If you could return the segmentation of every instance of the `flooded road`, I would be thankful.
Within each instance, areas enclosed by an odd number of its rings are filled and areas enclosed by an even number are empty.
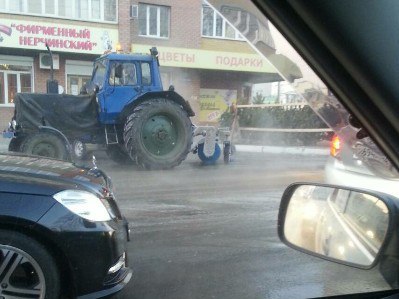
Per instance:
[[[231,165],[202,166],[197,157],[191,156],[182,165],[171,171],[140,171],[128,166],[121,166],[100,157],[97,163],[112,177],[121,209],[129,221],[132,231],[128,255],[134,272],[132,281],[116,298],[130,299],[137,298],[238,298],[302,298],[386,289],[387,285],[375,270],[368,271],[355,269],[321,260],[293,250],[281,243],[277,235],[277,217],[279,204],[284,188],[291,183],[300,181],[323,182],[323,168],[326,160],[326,156],[305,156],[238,153]]]

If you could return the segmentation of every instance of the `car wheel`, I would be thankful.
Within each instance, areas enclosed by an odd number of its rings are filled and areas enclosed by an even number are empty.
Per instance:
[[[0,230],[0,298],[26,298],[49,299],[58,299],[60,294],[60,278],[59,271],[53,258],[45,248],[45,247],[33,239],[21,233],[4,230]]]
[[[231,144],[228,142],[224,144],[223,152],[224,162],[225,164],[229,164],[231,161]]]
[[[87,148],[85,144],[81,141],[77,139],[75,139],[72,145],[74,157],[81,160],[85,159],[87,156]]]

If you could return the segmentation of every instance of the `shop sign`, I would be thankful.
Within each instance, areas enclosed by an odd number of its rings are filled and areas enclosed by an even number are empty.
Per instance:
[[[212,89],[200,89],[199,103],[200,105],[199,121],[201,122],[214,123],[219,121],[221,115],[234,103],[236,103],[237,97],[237,90]]]
[[[118,29],[112,29],[88,26],[74,26],[72,25],[30,21],[5,19],[3,17],[0,21],[0,47],[46,50],[45,45],[46,42],[53,51],[62,52],[68,52],[92,54],[103,54],[104,51],[111,50],[116,44],[118,40]]]
[[[258,54],[253,54],[229,52],[203,50],[199,49],[174,48],[169,47],[157,47],[159,54],[159,59],[162,66],[189,68],[210,69],[223,70],[238,71],[255,72],[276,73],[276,70],[263,57]],[[149,53],[150,45],[138,45],[132,44],[132,52],[137,53]]]

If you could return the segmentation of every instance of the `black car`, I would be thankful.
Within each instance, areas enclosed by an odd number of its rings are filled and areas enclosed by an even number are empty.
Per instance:
[[[29,156],[0,154],[0,298],[67,298],[71,297],[86,298],[98,298],[112,294],[122,289],[130,280],[132,272],[127,266],[126,243],[129,237],[128,224],[121,214],[112,192],[111,181],[103,172],[95,167],[91,169],[78,167],[71,163],[62,161]]]

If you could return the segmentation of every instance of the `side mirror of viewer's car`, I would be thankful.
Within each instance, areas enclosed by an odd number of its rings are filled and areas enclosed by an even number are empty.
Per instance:
[[[391,236],[396,227],[396,207],[391,196],[382,194],[336,186],[304,183],[290,185],[284,192],[280,206],[278,221],[278,234],[283,243],[297,250],[332,261],[364,269],[369,269],[375,266],[382,255]]]

